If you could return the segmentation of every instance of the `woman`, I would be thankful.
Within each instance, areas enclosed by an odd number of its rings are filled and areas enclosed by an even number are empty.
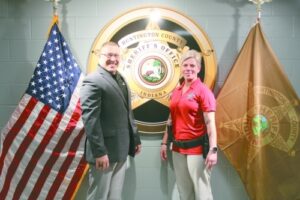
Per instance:
[[[170,112],[172,127],[172,134],[173,138],[172,151],[174,170],[179,193],[181,200],[209,200],[213,199],[211,188],[210,179],[212,167],[217,163],[217,138],[215,122],[215,118],[216,102],[213,94],[210,89],[201,82],[197,75],[201,69],[201,56],[196,50],[190,50],[182,55],[181,64],[181,71],[183,78],[182,84],[173,91],[170,104]],[[163,160],[167,160],[167,145],[168,135],[166,131],[163,138],[160,154]],[[208,134],[210,148],[205,160],[203,157],[203,148],[202,146],[205,134]]]

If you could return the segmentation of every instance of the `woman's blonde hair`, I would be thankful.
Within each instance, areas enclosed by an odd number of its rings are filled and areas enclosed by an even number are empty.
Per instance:
[[[191,49],[193,50],[189,50],[182,54],[181,61],[180,59],[180,64],[181,64],[186,60],[190,58],[194,58],[196,61],[199,67],[201,67],[201,55],[198,51]]]

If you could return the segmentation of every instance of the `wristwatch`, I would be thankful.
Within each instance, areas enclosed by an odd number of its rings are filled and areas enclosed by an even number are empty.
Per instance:
[[[218,149],[217,147],[212,147],[211,149],[210,147],[210,152],[215,153],[217,153]]]

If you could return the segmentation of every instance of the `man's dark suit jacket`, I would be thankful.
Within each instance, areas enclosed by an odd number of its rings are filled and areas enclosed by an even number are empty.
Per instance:
[[[130,90],[127,86],[128,98],[126,101],[119,86],[110,73],[98,65],[98,68],[96,72],[90,74],[84,79],[80,94],[80,98],[82,111],[82,117],[84,124],[87,137],[85,147],[85,157],[88,163],[93,164],[95,163],[95,158],[100,157],[106,154],[108,155],[110,162],[117,162],[126,160],[128,154],[134,157],[135,151],[135,146],[141,143],[131,108],[131,99]]]

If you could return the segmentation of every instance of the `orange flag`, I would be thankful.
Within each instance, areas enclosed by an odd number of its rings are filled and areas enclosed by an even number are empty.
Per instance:
[[[266,39],[258,22],[251,30],[238,56],[226,81],[217,98],[217,111],[216,115],[218,132],[218,144],[220,148],[239,174],[251,200],[293,200],[300,199],[300,139],[299,135],[300,125],[300,112],[299,99],[283,71],[278,60]]]

